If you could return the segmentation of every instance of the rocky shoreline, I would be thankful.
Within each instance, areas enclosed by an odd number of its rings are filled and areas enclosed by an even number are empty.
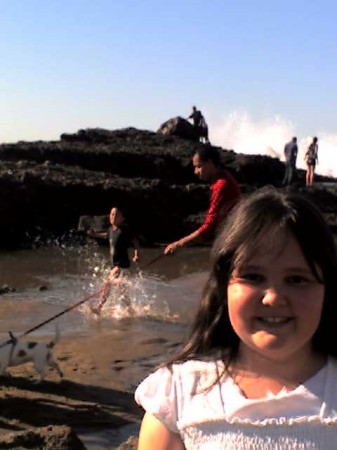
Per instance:
[[[197,145],[203,145],[176,135],[127,128],[119,130],[86,129],[73,134],[64,134],[59,141],[45,142],[22,142],[0,145],[0,204],[2,213],[0,219],[0,248],[13,249],[56,242],[79,243],[84,242],[83,224],[79,227],[79,218],[86,216],[103,221],[112,205],[117,204],[123,207],[142,238],[142,245],[154,245],[172,240],[192,230],[201,221],[208,204],[209,186],[198,181],[193,175],[191,156]],[[2,381],[0,396],[3,406],[0,421],[0,448],[7,448],[84,449],[84,444],[78,436],[84,428],[92,431],[106,427],[117,429],[131,424],[137,428],[142,414],[133,401],[132,390],[116,384],[116,389],[104,388],[103,376],[110,377],[111,367],[105,369],[88,358],[88,350],[92,343],[74,339],[61,346],[58,355],[66,375],[66,381],[58,384],[56,378],[39,386],[32,385],[25,368],[14,368],[15,378]],[[220,149],[226,167],[237,179],[245,194],[267,184],[280,188],[284,172],[284,163],[272,157],[237,154],[231,150]],[[309,189],[304,186],[305,172],[299,169],[296,181],[291,189],[306,193],[318,204],[334,232],[337,232],[337,179],[318,176],[315,185]],[[134,354],[120,363],[119,355],[109,355],[109,363],[116,366],[116,377],[140,356],[142,348],[133,348]],[[136,436],[127,441],[108,448],[136,449]],[[108,338],[105,336],[90,349],[96,358]],[[162,352],[163,341],[152,342],[154,354]]]
[[[166,340],[159,336],[151,339],[145,336],[143,340],[127,349],[122,349],[112,345],[107,347],[106,342],[113,342],[114,330],[93,335],[77,337],[73,336],[63,337],[55,349],[55,355],[64,374],[64,379],[60,380],[58,376],[53,370],[49,371],[45,381],[39,384],[34,383],[37,378],[32,366],[28,364],[9,368],[12,377],[1,377],[0,400],[2,406],[0,416],[0,448],[59,450],[104,449],[135,450],[139,426],[143,411],[136,404],[133,397],[134,390],[139,381],[148,374],[154,365],[155,355],[172,351],[172,343],[170,337]],[[137,374],[133,368],[137,364]]]
[[[59,141],[20,142],[0,145],[0,205],[2,213],[0,219],[0,248],[17,248],[27,245],[37,245],[54,239],[81,240],[81,233],[77,230],[79,218],[84,215],[93,216],[106,215],[114,203],[123,206],[142,238],[144,245],[152,245],[161,242],[168,242],[192,230],[201,219],[208,205],[209,187],[194,177],[191,162],[191,155],[197,145],[203,145],[176,135],[164,134],[130,128],[112,131],[99,129],[81,130],[74,134],[64,134]],[[258,187],[268,184],[280,186],[284,171],[284,163],[270,156],[236,154],[233,150],[220,149],[224,163],[240,184],[243,192],[250,192]],[[327,216],[331,225],[336,228],[337,198],[336,178],[317,176],[317,183],[309,190],[304,187],[304,170],[299,170],[294,189],[305,191],[314,198]]]

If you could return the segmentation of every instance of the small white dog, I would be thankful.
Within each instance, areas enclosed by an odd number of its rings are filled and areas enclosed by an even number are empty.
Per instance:
[[[10,339],[7,343],[0,345],[0,375],[6,375],[7,368],[11,366],[15,366],[32,361],[35,369],[40,374],[40,379],[36,382],[41,382],[45,376],[47,366],[54,368],[62,379],[63,374],[53,357],[52,350],[55,345],[58,341],[60,337],[59,329],[56,326],[56,331],[54,339],[48,343],[28,342],[20,341],[10,332]]]

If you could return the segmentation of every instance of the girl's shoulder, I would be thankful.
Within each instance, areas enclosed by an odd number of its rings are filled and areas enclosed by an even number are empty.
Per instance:
[[[210,404],[216,405],[217,411],[222,411],[222,405],[216,386],[219,375],[224,374],[224,365],[221,360],[215,360],[211,358],[205,358],[197,360],[189,360],[182,362],[176,362],[168,366],[161,367],[147,377],[137,388],[135,394],[135,401],[146,410],[163,422],[170,430],[177,432],[177,424],[182,418],[191,416],[192,412],[202,410],[206,398],[211,398]]]
[[[221,359],[217,359],[210,357],[208,358],[206,357],[201,359],[188,360],[181,363],[174,363],[172,366],[172,372],[175,379],[180,381],[183,385],[188,379],[193,384],[213,382],[225,373],[225,365]]]
[[[180,362],[176,362],[167,366],[162,366],[143,380],[136,390],[136,400],[144,396],[158,396],[158,392],[162,391],[166,395],[177,395],[179,393],[187,397],[191,397],[198,391],[210,388],[215,385],[218,380],[224,376],[225,372],[225,364],[219,359],[207,358],[196,359]]]
[[[161,379],[159,378],[165,377],[173,378],[177,380],[180,379],[184,380],[187,377],[199,377],[201,376],[208,377],[208,376],[218,372],[224,372],[225,366],[222,360],[214,357],[203,357],[199,359],[191,359],[183,361],[176,361],[171,364],[163,366],[159,368],[148,377]]]

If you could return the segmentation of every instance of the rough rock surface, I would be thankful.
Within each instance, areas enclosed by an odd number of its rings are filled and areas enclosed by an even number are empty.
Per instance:
[[[86,448],[71,428],[65,425],[63,426],[50,426],[25,430],[26,431],[11,432],[3,434],[0,434],[0,448],[5,449],[17,449],[15,450],[35,449],[40,448],[46,450],[85,450]]]
[[[120,445],[117,449],[118,450],[137,450],[138,438],[137,436],[132,436],[128,438],[126,442]]]
[[[162,124],[158,130],[158,134],[159,133],[166,135],[175,135],[187,139],[194,141],[199,141],[199,137],[193,125],[185,119],[181,117],[177,116],[177,117],[170,119]]]
[[[191,231],[201,221],[208,204],[209,186],[197,180],[193,173],[191,155],[197,146],[203,145],[181,137],[130,128],[113,131],[98,129],[79,130],[76,134],[63,134],[60,141],[21,142],[0,145],[0,211],[0,247],[17,247],[63,236],[70,239],[79,238],[77,228],[80,216],[106,215],[115,203],[126,210],[130,222],[134,224],[145,244],[169,241]],[[237,154],[233,151],[220,149],[226,166],[239,182],[244,192],[249,192],[260,186],[268,184],[280,186],[284,171],[284,164],[277,159],[266,156]],[[337,186],[334,178],[317,177],[318,183],[307,192],[315,198],[336,228]],[[295,189],[304,190],[304,171],[299,170]]]

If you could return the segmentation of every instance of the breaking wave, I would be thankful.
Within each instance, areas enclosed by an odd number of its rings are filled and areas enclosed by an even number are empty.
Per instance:
[[[253,154],[263,154],[278,158],[284,162],[283,151],[285,143],[289,142],[293,136],[297,136],[299,150],[297,162],[297,167],[305,170],[304,155],[306,150],[313,136],[308,136],[302,137],[298,135],[293,124],[285,119],[279,116],[262,120],[255,120],[246,112],[243,113],[235,111],[224,117],[220,121],[210,128],[210,138],[212,143],[227,149],[233,149],[236,153]],[[337,151],[337,134],[328,133],[323,131],[317,133],[319,148],[319,163],[316,169],[317,173],[329,176],[337,177],[337,168],[335,163]],[[205,109],[205,115],[208,113]]]

